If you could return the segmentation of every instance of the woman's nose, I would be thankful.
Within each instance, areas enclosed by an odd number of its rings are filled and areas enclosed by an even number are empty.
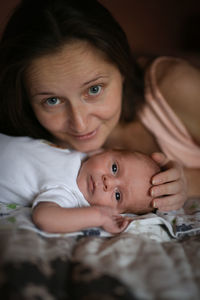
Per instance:
[[[86,129],[87,131],[88,119],[88,115],[87,108],[82,106],[83,105],[78,105],[76,106],[72,106],[71,109],[69,121],[70,126],[73,131],[77,133],[85,133]]]
[[[114,177],[113,177],[109,175],[103,175],[102,177],[103,183],[103,187],[104,191],[108,191],[112,189],[114,186],[114,181],[115,181]]]

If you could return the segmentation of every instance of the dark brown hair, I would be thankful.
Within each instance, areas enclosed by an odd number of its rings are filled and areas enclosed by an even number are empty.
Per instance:
[[[32,60],[43,55],[54,53],[67,43],[75,39],[87,41],[104,53],[109,61],[117,66],[124,78],[123,96],[121,121],[128,122],[134,119],[136,113],[143,102],[143,74],[133,59],[127,40],[126,35],[107,9],[95,0],[22,0],[11,17],[4,32],[0,45],[0,132],[11,135],[24,135],[31,136],[35,138],[44,138],[51,139],[50,133],[40,125],[33,112],[24,86],[23,79],[26,70]]]

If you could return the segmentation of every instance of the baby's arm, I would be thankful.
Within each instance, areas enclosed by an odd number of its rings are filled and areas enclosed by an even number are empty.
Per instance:
[[[166,158],[164,154],[160,153],[153,153],[152,158],[162,167],[164,167],[164,171],[159,173],[152,178],[152,182],[154,186],[151,189],[151,194],[153,198],[153,206],[161,210],[166,211],[180,209],[183,205],[187,199],[188,191],[187,183],[183,168],[180,164],[174,161],[170,161]]]
[[[102,227],[107,231],[114,234],[119,233],[125,229],[128,224],[127,220],[117,213],[117,211],[109,207],[92,206],[90,207],[64,208],[55,203],[49,202],[41,202],[34,208],[32,218],[34,223],[41,229],[47,232],[56,233],[66,233],[73,232],[92,227]]]

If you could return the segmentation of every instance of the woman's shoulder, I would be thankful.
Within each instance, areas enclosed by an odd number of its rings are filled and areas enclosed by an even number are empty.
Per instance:
[[[192,136],[199,142],[200,138],[199,132],[200,126],[200,121],[199,117],[200,105],[199,97],[200,93],[200,69],[192,64],[188,61],[181,59],[175,59],[171,58],[169,59],[161,59],[155,62],[155,75],[157,87],[165,100],[171,107],[177,115],[182,121],[188,129]]]
[[[188,61],[180,58],[170,57],[159,57],[154,60],[151,64],[147,70],[147,83],[149,82],[155,91],[159,91],[163,98],[173,109],[178,115],[181,110],[186,109],[189,105],[193,105],[194,108],[198,109],[200,105],[200,101],[198,101],[200,93],[200,68],[193,65]]]
[[[176,93],[187,94],[195,90],[200,91],[200,68],[191,64],[189,61],[182,59],[170,57],[160,57],[153,62],[152,67],[154,71],[156,82],[160,90],[165,94],[172,94]]]

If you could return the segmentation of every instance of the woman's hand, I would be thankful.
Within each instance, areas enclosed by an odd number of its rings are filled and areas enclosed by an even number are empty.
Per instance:
[[[152,202],[153,207],[163,211],[176,210],[181,208],[184,204],[187,199],[188,194],[188,190],[186,178],[182,167],[179,163],[174,161],[168,160],[164,154],[159,152],[158,154],[157,152],[152,154],[152,159],[161,167],[163,171],[153,176],[152,181],[153,186],[150,191],[153,198],[154,198]]]

